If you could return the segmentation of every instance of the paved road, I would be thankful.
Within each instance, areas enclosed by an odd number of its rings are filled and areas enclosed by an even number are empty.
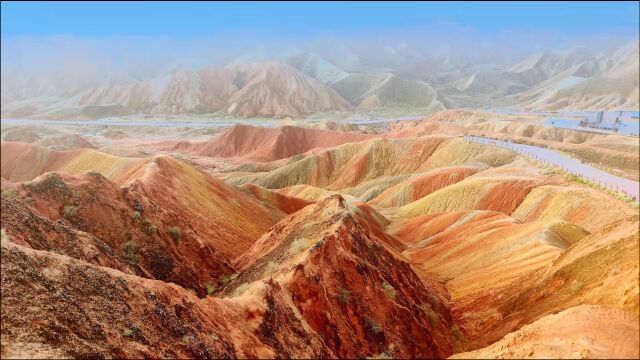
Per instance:
[[[614,191],[620,191],[637,200],[640,200],[640,183],[617,176],[583,163],[578,160],[549,149],[545,148],[496,140],[473,136],[464,136],[465,140],[477,143],[496,146],[511,150],[561,168],[565,171],[602,186]]]
[[[107,126],[132,126],[139,127],[143,126],[162,127],[194,127],[198,128],[217,127],[228,127],[238,124],[267,127],[275,127],[280,126],[280,120],[276,119],[241,119],[219,118],[189,118],[149,119],[130,117],[125,117],[121,118],[105,118],[93,120],[56,120],[36,119],[4,118],[0,119],[0,126],[9,125],[38,125],[61,126],[96,125]],[[384,124],[399,121],[411,121],[423,119],[426,116],[406,116],[408,117],[364,119],[360,118],[356,119],[350,119],[336,120],[337,123],[364,125],[369,125]]]

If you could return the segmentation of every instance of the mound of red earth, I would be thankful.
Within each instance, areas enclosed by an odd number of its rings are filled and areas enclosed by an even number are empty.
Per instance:
[[[331,147],[351,142],[357,142],[369,139],[376,135],[372,135],[288,126],[277,128],[258,127],[242,125],[236,125],[222,134],[202,143],[193,143],[179,142],[173,146],[173,150],[186,151],[197,155],[204,156],[227,158],[236,158],[240,160],[265,161],[271,161],[290,157],[304,153],[315,148]]]
[[[237,257],[253,244],[255,240],[286,215],[282,210],[267,207],[242,191],[215,178],[183,162],[167,156],[160,156],[138,164],[127,171],[127,179],[124,183],[130,190],[144,199],[148,199],[147,207],[155,209],[164,223],[182,225],[183,234],[199,236],[207,240],[208,244],[231,259]]]
[[[241,271],[238,277],[223,289],[223,294],[235,294],[250,284],[267,278],[276,279],[291,295],[291,299],[308,325],[323,338],[324,343],[340,358],[361,358],[367,356],[380,356],[420,358],[444,357],[452,354],[454,341],[449,330],[453,325],[448,309],[446,295],[441,293],[437,284],[421,280],[393,243],[373,230],[377,226],[369,221],[372,216],[356,206],[349,205],[340,195],[334,195],[303,209],[280,222],[258,240],[253,247],[234,262]]]
[[[120,188],[97,173],[76,177],[49,173],[29,183],[22,184],[15,188],[16,195],[2,198],[2,225],[16,243],[39,250],[51,251],[76,258],[100,266],[106,266],[139,276],[173,282],[188,288],[202,289],[204,284],[215,283],[220,276],[227,276],[235,272],[229,260],[210,245],[211,240],[188,232],[179,220],[168,224],[156,209],[134,192]]]
[[[139,276],[177,283],[204,295],[210,286],[219,286],[235,271],[229,263],[253,243],[256,239],[286,214],[277,209],[268,208],[242,192],[182,163],[167,157],[157,157],[130,171],[128,175],[134,179],[123,188],[94,172],[76,176],[48,172],[31,182],[12,184],[5,182],[3,186],[10,195],[2,197],[2,226],[15,242],[39,250],[55,251],[97,265],[106,266]]]
[[[245,297],[232,299],[207,298],[201,299],[183,288],[174,284],[132,276],[111,268],[94,265],[52,252],[35,250],[3,240],[1,254],[2,314],[2,357],[27,358],[291,358],[328,358],[335,357],[317,334],[306,327],[290,304],[290,300],[279,284],[269,280],[256,284]]]
[[[457,128],[422,122],[400,136],[386,136],[324,148],[326,142],[339,141],[309,129],[237,127],[211,141],[226,158],[185,157],[220,165],[215,178],[186,162],[167,156],[128,159],[91,150],[55,151],[32,144],[2,142],[2,357],[249,358],[442,358],[456,354],[460,357],[557,357],[637,356],[638,315],[638,209],[600,190],[576,184],[506,150],[467,142],[454,136]],[[192,152],[196,145],[185,142],[176,145]],[[600,330],[614,318],[610,333]],[[255,160],[262,152],[269,153],[266,159]],[[597,305],[603,309],[586,309],[583,305]]]
[[[581,305],[561,312],[555,315],[549,315],[506,336],[501,340],[488,347],[479,350],[457,354],[452,357],[458,359],[483,359],[490,358],[513,359],[542,358],[610,358],[629,359],[638,358],[640,353],[638,337],[632,335],[638,333],[639,320],[637,316],[628,313],[619,309],[593,305]]]
[[[259,239],[250,250],[235,262],[242,271],[213,296],[202,299],[180,286],[125,273],[119,269],[102,266],[88,257],[81,257],[81,261],[59,253],[34,249],[26,239],[15,239],[12,232],[2,242],[2,320],[3,356],[78,357],[241,357],[320,358],[382,356],[427,358],[451,356],[455,341],[448,330],[453,326],[446,296],[437,284],[420,279],[395,248],[369,230],[366,216],[337,195],[305,208],[286,218]]]

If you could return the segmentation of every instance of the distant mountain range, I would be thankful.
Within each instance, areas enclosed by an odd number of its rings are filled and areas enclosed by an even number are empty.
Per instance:
[[[416,59],[411,64],[399,61],[400,67],[372,67],[356,54],[348,53],[343,60],[333,63],[315,53],[303,51],[292,52],[275,59],[251,56],[244,56],[223,67],[210,65],[179,66],[169,73],[151,80],[121,79],[75,92],[58,84],[47,83],[38,79],[19,79],[3,75],[1,112],[3,117],[64,118],[93,118],[137,114],[209,114],[238,117],[300,117],[332,110],[344,111],[361,109],[408,108],[425,114],[447,108],[468,107],[507,107],[526,110],[573,110],[620,109],[637,110],[639,106],[639,44],[636,40],[609,54],[593,54],[581,48],[535,54],[518,63],[505,66],[487,64],[456,66]]]

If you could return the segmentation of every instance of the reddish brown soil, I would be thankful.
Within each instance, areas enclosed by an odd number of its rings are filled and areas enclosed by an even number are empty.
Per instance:
[[[139,276],[177,283],[186,288],[193,288],[203,294],[206,290],[206,284],[218,282],[220,276],[232,274],[234,270],[227,258],[210,245],[212,239],[187,231],[188,227],[177,219],[171,222],[164,221],[162,216],[147,199],[143,199],[135,192],[120,188],[97,173],[92,173],[78,177],[49,173],[32,182],[17,186],[19,194],[12,198],[2,197],[2,225],[13,242],[39,250],[53,251],[100,266],[106,266]],[[169,229],[174,226],[181,228],[182,233],[179,239],[172,238]]]
[[[393,133],[368,135],[289,127],[274,129],[238,126],[204,143],[170,140],[157,146],[172,147],[182,161],[168,155],[150,156],[135,136],[118,144],[123,154],[132,151],[122,144],[136,144],[143,158],[118,157],[91,150],[56,151],[31,144],[2,142],[1,216],[2,228],[2,358],[96,358],[442,358],[457,354],[461,357],[606,357],[638,354],[624,339],[638,338],[637,316],[640,311],[638,273],[640,269],[637,208],[597,189],[571,183],[506,150],[466,142],[455,137],[488,119],[476,112],[457,111],[438,114],[426,121],[394,126]],[[625,151],[626,142],[601,139],[597,145],[608,151]],[[611,317],[611,333],[603,331]],[[452,115],[465,121],[453,123]]]
[[[291,294],[293,302],[312,329],[322,336],[326,345],[340,358],[355,358],[384,354],[395,357],[426,358],[449,356],[454,349],[449,329],[452,325],[447,308],[448,300],[427,282],[423,283],[403,257],[389,244],[370,230],[364,218],[353,215],[354,209],[338,194],[291,215],[258,240],[254,246],[237,260],[236,264],[243,272],[223,291],[230,294],[243,283],[251,283],[264,278],[280,279],[283,285]]]
[[[173,150],[190,152],[197,155],[214,157],[233,158],[244,161],[271,161],[285,158],[304,153],[312,149],[320,147],[333,147],[344,143],[362,141],[374,137],[373,135],[287,126],[276,128],[257,127],[242,125],[236,125],[222,134],[202,143],[190,143],[181,142],[174,145]]]
[[[238,256],[269,228],[287,214],[278,209],[269,208],[238,189],[214,178],[187,164],[166,156],[160,156],[129,171],[125,182],[128,186],[129,190],[143,199],[148,199],[148,206],[154,209],[163,223],[180,225],[184,234],[198,236],[209,245],[231,259]]]
[[[212,298],[200,299],[188,291],[174,284],[128,275],[113,269],[98,266],[50,252],[34,250],[3,240],[1,253],[2,315],[2,356],[22,358],[310,358],[332,358],[336,356],[323,343],[321,338],[299,321],[297,313],[291,306],[288,296],[278,283],[271,281],[262,282],[252,290],[250,297],[228,299]]]

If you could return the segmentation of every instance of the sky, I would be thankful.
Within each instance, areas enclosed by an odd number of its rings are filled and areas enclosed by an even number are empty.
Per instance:
[[[197,37],[234,32],[262,35],[287,36],[293,38],[331,33],[361,34],[387,30],[408,29],[436,24],[453,24],[470,28],[480,32],[523,31],[543,31],[584,35],[600,33],[605,31],[636,36],[640,25],[638,1],[626,2],[493,2],[429,2],[425,3],[407,2],[334,2],[248,2],[244,3],[156,2],[2,2],[2,37],[60,35],[94,38],[117,36],[159,36],[176,38]]]

